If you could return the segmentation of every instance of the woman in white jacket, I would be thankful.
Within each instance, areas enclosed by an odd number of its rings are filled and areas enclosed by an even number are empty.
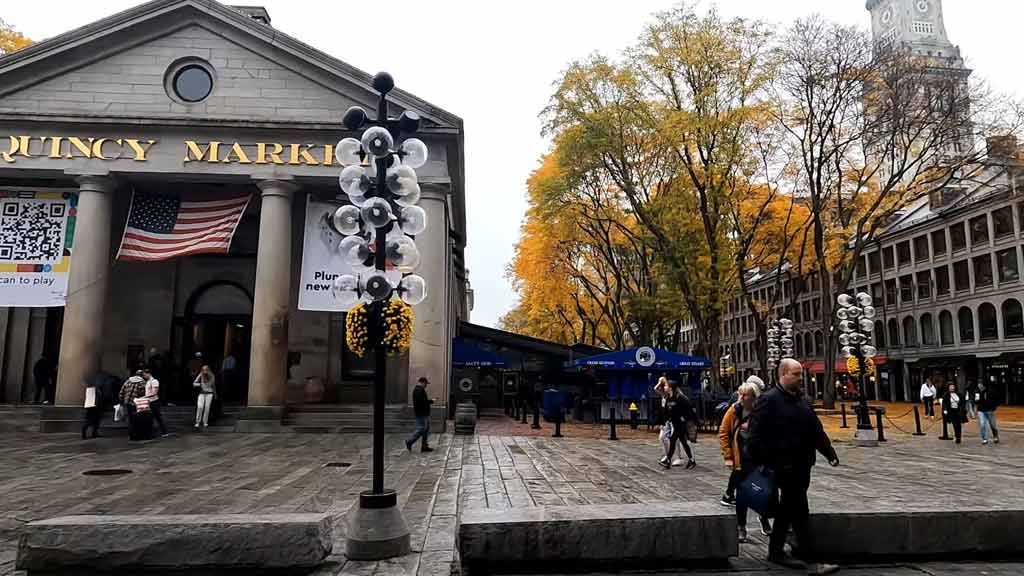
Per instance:
[[[208,426],[209,416],[216,393],[215,377],[208,365],[203,365],[192,386],[198,389],[197,407],[195,427],[198,429],[201,425],[204,429]]]

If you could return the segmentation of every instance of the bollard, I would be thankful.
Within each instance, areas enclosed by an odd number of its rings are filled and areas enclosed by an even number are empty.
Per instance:
[[[949,440],[953,439],[948,435],[948,419],[943,414],[942,419],[943,427],[942,435],[938,438],[941,440]]]
[[[541,427],[539,422],[540,406],[539,402],[535,402],[534,404],[533,419],[533,423],[531,428],[538,431]]]
[[[916,431],[912,434],[916,436],[921,436],[925,435],[922,431],[920,414],[916,403],[913,407],[915,421],[915,425]]]
[[[610,426],[609,433],[609,440],[618,440],[616,432],[616,417],[615,408],[613,405],[610,409],[610,417],[609,422]]]
[[[876,412],[876,416],[877,438],[878,442],[885,442],[886,440],[884,435],[883,422],[883,413],[882,409],[876,407],[875,412]]]
[[[848,428],[847,420],[847,416],[845,403],[841,403],[841,409],[842,421],[841,428],[845,429]]]
[[[561,424],[564,417],[561,408],[556,418],[555,427],[555,431],[552,437],[557,438],[562,438],[563,436],[561,433]]]

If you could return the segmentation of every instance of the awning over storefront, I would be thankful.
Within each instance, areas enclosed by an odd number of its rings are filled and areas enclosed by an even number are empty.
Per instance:
[[[709,358],[690,356],[666,350],[647,347],[636,348],[592,356],[573,361],[568,367],[575,368],[587,368],[609,370],[645,371],[660,370],[687,371],[698,371],[711,368],[712,364]]]
[[[507,362],[502,358],[494,353],[474,345],[466,342],[459,338],[453,339],[453,349],[452,362],[453,366],[470,367],[478,367],[503,368],[507,367]]]
[[[810,373],[824,373],[824,361],[815,361],[805,365],[805,370]],[[835,373],[847,373],[847,369],[845,360],[838,360],[835,365]],[[876,356],[873,359],[876,366],[884,365],[888,363],[888,358],[884,356]]]

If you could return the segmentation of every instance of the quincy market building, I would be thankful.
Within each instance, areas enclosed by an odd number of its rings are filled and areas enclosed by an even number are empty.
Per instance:
[[[331,249],[337,240],[322,219],[341,203],[334,144],[345,135],[339,119],[352,104],[374,111],[378,100],[369,75],[271,28],[269,15],[261,8],[225,6],[210,0],[156,0],[0,58],[0,202],[4,207],[0,229],[0,401],[12,403],[32,398],[32,366],[43,355],[57,362],[56,405],[82,406],[85,377],[98,369],[121,376],[156,349],[161,361],[163,395],[183,402],[191,392],[184,365],[198,351],[217,372],[228,355],[236,360],[234,377],[220,383],[224,401],[266,408],[264,419],[285,402],[363,402],[370,398],[373,358],[358,358],[344,350],[344,314],[330,296],[330,277],[346,269]],[[415,308],[414,338],[409,353],[388,363],[388,403],[407,403],[413,381],[422,375],[434,382],[437,398],[447,397],[453,331],[468,315],[469,296],[463,261],[465,242],[463,132],[461,119],[396,88],[389,96],[391,117],[411,109],[422,117],[420,136],[429,146],[430,160],[418,171],[429,227],[416,241],[423,258],[417,273],[427,280],[428,298]],[[134,194],[156,194],[166,198],[198,193],[208,198],[250,196],[226,254],[202,254],[149,262],[122,261],[117,256]]]

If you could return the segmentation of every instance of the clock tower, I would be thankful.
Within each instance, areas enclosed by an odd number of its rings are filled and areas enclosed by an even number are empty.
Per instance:
[[[903,47],[909,49],[917,56],[936,58],[938,66],[945,68],[964,68],[964,63],[958,46],[951,43],[945,30],[942,6],[942,0],[868,0],[866,6],[872,17],[872,31],[877,48],[884,49]]]

